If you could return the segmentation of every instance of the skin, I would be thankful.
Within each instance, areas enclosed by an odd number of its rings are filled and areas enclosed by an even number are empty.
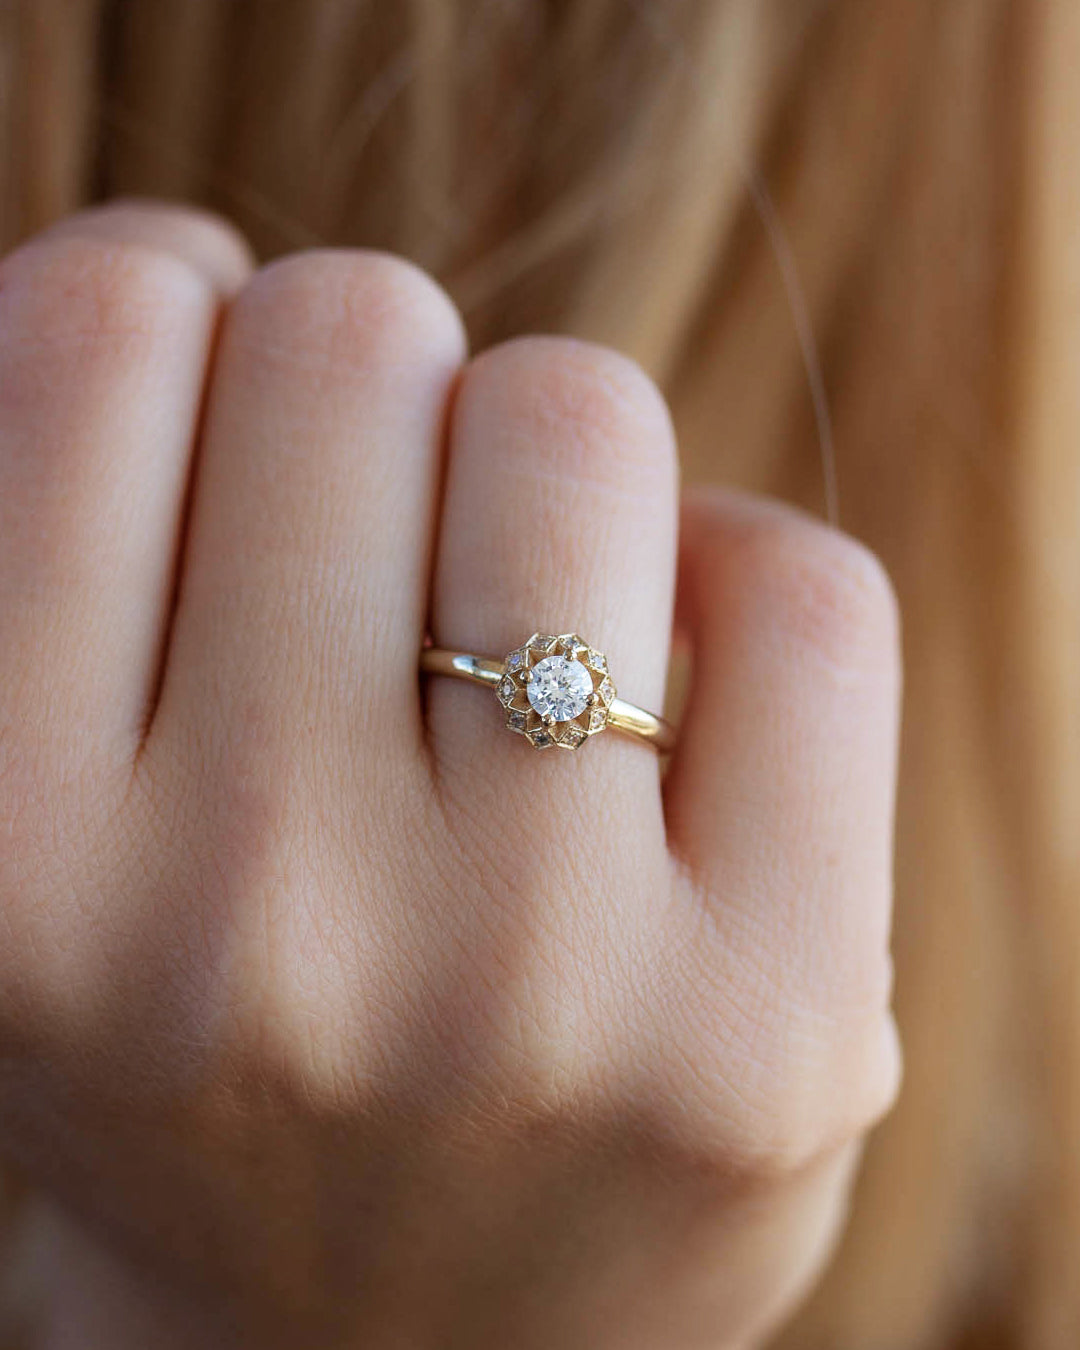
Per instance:
[[[0,1146],[37,1189],[49,1350],[182,1346],[681,1350],[758,1345],[810,1284],[835,1237],[860,1139],[894,1099],[899,1061],[889,1002],[888,919],[899,670],[896,606],[881,566],[857,543],[788,508],[723,490],[678,496],[675,445],[663,399],[641,370],[612,351],[560,338],[523,338],[468,360],[459,316],[434,282],[400,259],[356,251],[302,253],[253,272],[244,244],[222,222],[172,208],[122,203],[71,219],[5,259],[0,285]],[[536,751],[502,730],[495,700],[473,686],[415,675],[425,630],[441,645],[502,655],[536,628],[575,629],[606,651],[623,696],[660,707],[675,613],[696,654],[684,730],[666,776],[654,752],[610,733],[572,754]]]

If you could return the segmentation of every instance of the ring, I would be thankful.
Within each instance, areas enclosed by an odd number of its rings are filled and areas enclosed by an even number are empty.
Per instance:
[[[661,753],[668,753],[674,745],[674,729],[662,718],[618,697],[605,656],[575,634],[555,635],[536,633],[502,661],[431,647],[421,650],[420,671],[464,679],[493,688],[510,730],[525,737],[535,749],[557,747],[575,751],[592,737],[609,728],[647,743]]]

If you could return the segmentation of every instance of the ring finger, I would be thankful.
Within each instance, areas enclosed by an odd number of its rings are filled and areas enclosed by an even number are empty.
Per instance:
[[[437,645],[499,657],[517,647],[533,632],[576,633],[607,656],[620,696],[656,709],[662,701],[671,621],[676,529],[676,479],[673,437],[665,405],[652,384],[633,363],[606,349],[567,339],[529,337],[492,350],[466,368],[456,401],[435,585],[432,627]],[[438,766],[445,781],[459,774],[474,794],[476,783],[487,782],[499,798],[499,812],[530,809],[507,800],[507,778],[533,751],[521,738],[504,734],[495,701],[457,680],[432,680],[428,706]],[[657,793],[656,756],[612,734],[582,748],[575,757],[573,780],[590,783],[618,762],[620,791]],[[529,770],[566,784],[571,767],[562,753],[543,755]]]

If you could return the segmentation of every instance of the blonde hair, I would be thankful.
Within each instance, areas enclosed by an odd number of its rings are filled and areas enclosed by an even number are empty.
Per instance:
[[[1048,0],[680,0],[402,0],[288,0],[246,5],[220,0],[23,0],[0,8],[0,236],[7,245],[92,198],[124,192],[203,201],[238,220],[263,256],[320,242],[392,248],[428,267],[459,301],[477,347],[524,330],[572,331],[630,351],[663,383],[674,408],[688,476],[738,482],[823,509],[835,473],[841,523],[880,552],[895,578],[905,615],[908,685],[900,809],[896,949],[898,1010],[906,1049],[906,1084],[898,1109],[870,1142],[846,1237],[824,1283],[781,1340],[794,1350],[981,1346],[1070,1347],[1080,1343],[1080,473],[1075,240],[1080,190],[1070,131],[1080,124],[1080,11]]]

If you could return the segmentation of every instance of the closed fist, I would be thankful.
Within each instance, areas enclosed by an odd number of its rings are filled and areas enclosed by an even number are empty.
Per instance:
[[[33,1184],[50,1242],[38,1258],[51,1346],[480,1347],[682,1350],[755,1345],[792,1304],[828,1254],[859,1139],[892,1100],[898,1075],[887,950],[898,665],[895,607],[881,567],[854,542],[786,508],[715,490],[678,501],[673,437],[662,398],[640,369],[610,351],[562,338],[524,338],[467,360],[460,318],[431,279],[388,255],[325,251],[294,256],[252,273],[243,245],[218,222],[166,207],[119,205],[75,217],[5,260],[0,281],[0,1146]],[[497,702],[474,686],[416,673],[422,642],[500,657],[536,630],[579,633],[607,653],[621,696],[661,707],[675,602],[694,653],[692,687],[669,770],[649,748],[606,732],[574,753],[538,752],[504,730]]]

